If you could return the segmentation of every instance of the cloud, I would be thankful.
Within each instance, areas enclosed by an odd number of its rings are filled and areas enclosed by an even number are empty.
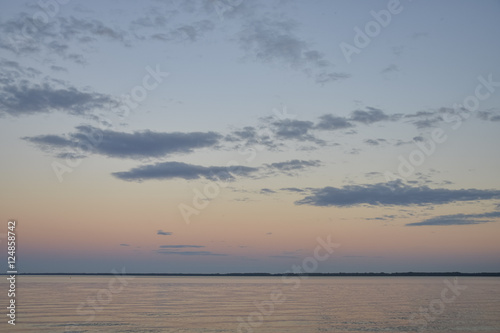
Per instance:
[[[500,198],[500,191],[496,190],[489,190],[467,189],[453,190],[441,188],[433,189],[426,186],[416,186],[414,187],[404,184],[400,181],[390,181],[392,182],[364,185],[348,185],[341,188],[327,187],[309,190],[313,193],[294,203],[298,205],[329,206],[345,207],[363,204],[379,206],[407,206],[416,205],[445,204],[460,201],[485,200]]]
[[[379,144],[387,141],[384,139],[378,138],[380,139],[368,139],[364,140],[365,143],[372,146],[376,146],[381,145]]]
[[[119,28],[107,25],[101,21],[94,19],[80,19],[72,16],[70,17],[60,17],[57,19],[59,34],[66,40],[78,41],[81,43],[87,43],[96,38],[102,38],[108,41],[113,41],[122,43],[126,46],[129,46],[129,42],[127,41],[128,33]]]
[[[88,45],[98,40],[117,42],[125,46],[129,46],[133,37],[122,29],[107,25],[101,21],[94,19],[84,19],[76,18],[72,16],[66,17],[59,15],[51,19],[47,22],[33,19],[34,15],[30,15],[26,13],[21,13],[18,17],[4,21],[0,21],[0,48],[11,52],[16,55],[35,55],[39,57],[51,57],[56,56],[66,60],[81,64],[85,64],[87,60],[79,53],[81,49],[75,49],[75,45]],[[41,8],[36,8],[39,12]]]
[[[21,65],[15,61],[11,61],[0,58],[0,67],[2,67],[0,74],[0,115],[7,114],[13,116],[21,116],[53,112],[57,111],[79,116],[92,116],[89,112],[98,109],[108,109],[118,107],[121,103],[109,95],[97,93],[86,89],[80,89],[73,86],[66,82],[48,77],[41,78],[41,72],[31,67],[26,67]],[[56,65],[51,67],[59,68]]]
[[[406,226],[437,226],[460,225],[469,225],[486,223],[491,222],[495,219],[500,217],[500,211],[494,211],[496,212],[491,212],[479,214],[464,214],[444,215],[431,218],[420,222],[410,223],[406,224]]]
[[[385,114],[382,110],[375,108],[371,107],[367,107],[366,110],[356,110],[351,113],[350,120],[356,122],[360,122],[364,124],[371,124],[377,122],[391,120],[391,117]]]
[[[480,111],[477,113],[477,117],[480,119],[485,121],[498,122],[500,121],[500,113],[498,112],[484,111]]]
[[[239,42],[241,46],[250,56],[259,61],[273,63],[282,63],[296,70],[299,70],[314,77],[317,83],[325,83],[331,81],[335,81],[347,78],[350,75],[343,73],[335,73],[330,71],[331,64],[321,52],[317,50],[311,49],[309,43],[298,37],[295,32],[298,26],[297,22],[289,19],[273,20],[267,18],[251,19],[244,24],[243,28],[239,35]]]
[[[295,160],[291,160],[282,162],[278,162],[269,164],[265,164],[266,167],[270,169],[275,169],[281,171],[290,171],[303,170],[310,167],[317,167],[321,165],[321,162],[318,160],[303,160],[293,159]]]
[[[399,67],[397,65],[393,64],[390,65],[382,70],[381,73],[383,74],[387,74],[393,72],[397,72],[399,71]]]
[[[157,233],[157,235],[171,235],[174,233],[170,232],[165,232],[161,230],[158,230]]]
[[[267,188],[264,188],[260,190],[260,194],[272,194],[276,193],[276,192],[272,190]]]
[[[418,120],[413,122],[414,125],[419,129],[430,128],[434,127],[443,120],[442,117],[438,116],[436,117]]]
[[[216,253],[208,251],[180,251],[160,250],[155,251],[160,254],[178,255],[193,256],[226,256],[227,254]]]
[[[277,139],[294,140],[307,141],[311,141],[319,144],[323,144],[324,142],[318,139],[308,132],[314,128],[314,123],[310,121],[305,121],[290,119],[280,119],[272,122],[271,125],[273,129],[273,132]]]
[[[279,190],[293,192],[297,192],[301,193],[306,191],[303,189],[296,188],[292,187],[288,188],[282,188]]]
[[[320,120],[316,126],[314,127],[321,130],[333,130],[344,129],[354,127],[354,125],[348,121],[348,119],[341,117],[335,116],[331,114],[327,114],[320,116]]]
[[[85,92],[72,87],[57,88],[48,83],[36,84],[22,83],[24,84],[16,84],[4,85],[0,87],[0,113],[5,113],[14,116],[30,115],[55,111],[61,111],[69,114],[82,116],[87,115],[89,111],[96,109],[103,109],[117,106],[117,102],[110,96],[93,92]]]
[[[164,163],[159,163],[137,167],[125,172],[115,172],[112,175],[122,180],[131,181],[139,181],[155,179],[157,180],[179,178],[189,180],[203,178],[211,180],[233,180],[237,176],[242,176],[247,177],[259,170],[256,168],[241,166],[233,166],[229,167],[213,166],[207,167],[179,162],[162,162]]]
[[[203,248],[206,246],[194,245],[161,245],[160,248]]]
[[[91,153],[118,158],[129,158],[136,159],[154,157],[162,157],[173,154],[180,153],[189,153],[198,148],[212,147],[216,145],[222,136],[214,132],[193,132],[187,133],[177,132],[167,133],[163,132],[143,131],[138,131],[131,133],[121,132],[110,130],[103,130],[90,126],[86,125],[74,127],[77,131],[70,134],[66,137],[54,135],[43,135],[32,137],[24,137],[23,139],[47,149],[60,149],[65,148],[74,150],[77,147],[84,147],[88,150],[87,153]]]
[[[123,243],[118,245],[123,246],[127,247],[131,245],[128,244]]]
[[[208,20],[202,20],[200,21],[193,22],[190,24],[186,24],[180,25],[170,30],[165,33],[156,33],[151,35],[150,38],[154,40],[167,41],[188,41],[193,42],[204,36],[208,32],[214,30],[215,24]]]
[[[179,249],[196,249],[203,248],[206,246],[196,245],[161,245],[156,252],[160,254],[174,255],[195,256],[226,256],[226,254],[215,253],[210,251],[179,251]]]

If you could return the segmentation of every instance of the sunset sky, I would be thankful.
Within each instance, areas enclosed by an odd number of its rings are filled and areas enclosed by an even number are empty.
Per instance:
[[[319,239],[330,239],[339,246],[313,270],[317,272],[367,272],[438,271],[489,272],[500,271],[500,63],[500,1],[329,1],[261,0],[83,1],[49,0],[45,1],[4,1],[0,6],[0,183],[1,259],[5,264],[7,220],[17,219],[17,270],[32,273],[59,272],[161,272],[172,273],[285,272],[313,257]]]

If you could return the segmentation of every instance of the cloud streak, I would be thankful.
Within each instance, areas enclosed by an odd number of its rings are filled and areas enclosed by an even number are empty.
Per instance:
[[[376,206],[412,206],[432,205],[444,204],[461,201],[486,200],[500,198],[500,190],[494,190],[464,189],[457,190],[453,190],[441,188],[433,189],[426,186],[412,186],[406,185],[399,181],[390,181],[392,182],[364,185],[349,185],[341,188],[327,187],[310,190],[311,194],[295,202],[296,205],[307,205],[329,207],[329,206],[346,207],[364,204]]]
[[[188,180],[204,178],[211,180],[234,180],[236,176],[240,176],[247,177],[259,170],[256,168],[241,166],[233,166],[229,167],[215,166],[206,167],[198,165],[188,164],[180,162],[162,162],[164,163],[159,163],[137,167],[125,172],[115,172],[112,175],[119,179],[129,181],[136,181],[153,180],[151,179],[159,180],[179,178]]]
[[[461,225],[471,225],[487,223],[492,222],[496,219],[500,218],[500,211],[496,211],[492,212],[477,214],[462,214],[444,215],[435,217],[419,222],[409,223],[405,226],[438,226]]]
[[[76,127],[76,132],[70,134],[66,136],[48,135],[43,135],[32,137],[25,137],[22,139],[47,149],[56,149],[60,152],[63,148],[72,149],[76,147],[86,147],[87,153],[103,155],[108,157],[137,159],[155,157],[162,157],[174,154],[183,153],[190,153],[195,149],[215,146],[219,141],[222,136],[214,132],[192,132],[188,133],[176,132],[169,133],[163,132],[155,132],[147,130],[130,133],[107,130],[101,130],[92,126],[85,125]]]

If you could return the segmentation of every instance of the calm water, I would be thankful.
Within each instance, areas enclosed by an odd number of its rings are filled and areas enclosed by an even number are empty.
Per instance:
[[[417,332],[421,329],[426,332],[500,332],[500,278],[455,278],[433,277],[365,277],[289,278],[285,280],[278,277],[136,277],[131,280],[119,280],[111,276],[71,277],[20,276],[17,282],[17,315],[15,328],[6,324],[7,316],[2,314],[1,332],[253,332]],[[2,281],[1,290],[7,290],[7,284]],[[426,311],[427,320],[419,310]],[[454,284],[456,290],[451,290],[449,286]],[[450,284],[443,283],[447,278]]]

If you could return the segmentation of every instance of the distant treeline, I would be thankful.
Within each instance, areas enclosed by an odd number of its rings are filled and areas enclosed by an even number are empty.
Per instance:
[[[467,276],[478,277],[482,276],[487,277],[500,277],[500,272],[495,272],[491,273],[487,272],[472,273],[452,272],[407,272],[387,273],[381,272],[377,273],[373,272],[361,273],[344,273],[304,273],[300,274],[292,273],[208,273],[210,274],[204,273],[127,273],[122,275],[143,276],[186,276],[225,277],[241,276],[246,277],[259,276],[270,277],[293,276],[329,277],[349,277],[364,276],[375,277],[379,276],[384,277],[419,276]],[[19,273],[16,275],[34,275],[57,276],[97,276],[118,275],[111,273]],[[9,274],[1,274],[5,276]]]

